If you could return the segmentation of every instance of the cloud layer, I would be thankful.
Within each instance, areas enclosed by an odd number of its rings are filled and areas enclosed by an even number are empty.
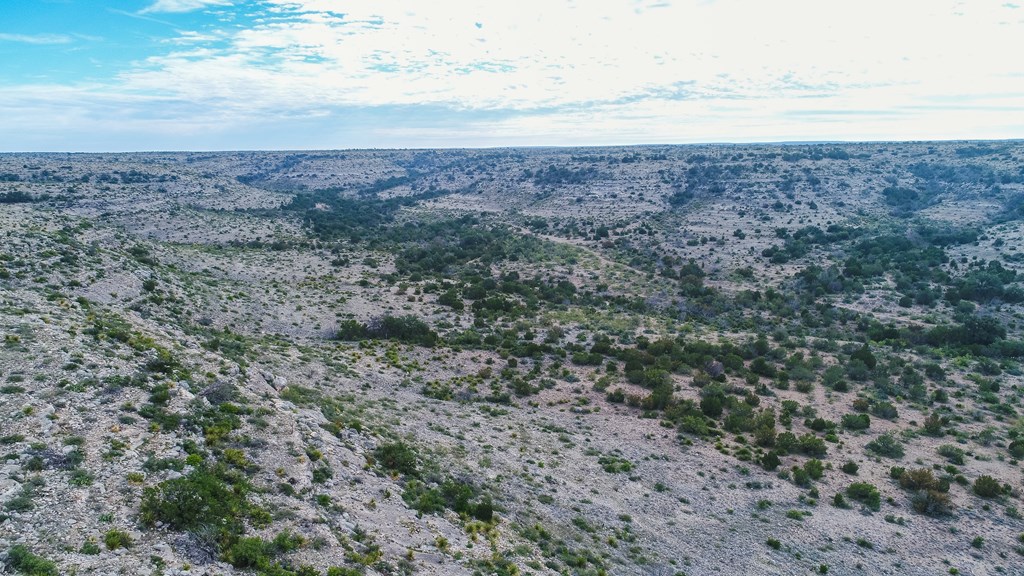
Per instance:
[[[70,36],[62,34],[28,34],[6,33],[0,33],[0,42],[10,42],[41,45],[56,44],[65,44],[73,41]]]
[[[189,12],[205,8],[209,6],[221,6],[230,5],[230,1],[226,0],[156,0],[153,4],[143,9],[140,13],[178,13]]]
[[[276,0],[232,4],[224,0],[157,0],[143,12],[179,13],[197,11],[207,17],[177,29],[163,40],[164,51],[139,59],[102,85],[16,86],[0,90],[0,106],[71,113],[64,126],[108,125],[127,134],[148,134],[156,143],[195,136],[261,133],[260,126],[286,133],[265,135],[254,147],[268,147],[275,137],[293,147],[515,143],[543,144],[741,140],[983,138],[1024,136],[1024,23],[1024,12],[1007,3],[951,0],[834,2],[799,0],[767,3],[733,0],[671,2],[603,2],[524,0],[514,3],[474,1],[418,3],[390,1]],[[303,146],[301,133],[288,133],[287,124],[333,126],[337,139],[320,130]],[[69,110],[61,104],[64,97],[86,103],[83,109]],[[417,119],[416,109],[431,116]]]

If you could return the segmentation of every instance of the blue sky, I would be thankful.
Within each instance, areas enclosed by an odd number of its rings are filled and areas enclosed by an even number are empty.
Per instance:
[[[675,0],[474,0],[421,2],[380,0],[114,0],[9,0],[0,14],[0,151],[94,151],[549,145],[836,140],[992,139],[1024,138],[1024,8],[1015,2],[978,0],[779,0],[773,1]]]

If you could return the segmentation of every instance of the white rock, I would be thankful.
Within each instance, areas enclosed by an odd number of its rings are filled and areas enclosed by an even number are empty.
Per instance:
[[[171,552],[171,548],[169,544],[165,542],[161,541],[156,543],[153,548],[156,553],[162,554]]]
[[[5,498],[16,493],[20,489],[21,485],[18,481],[8,478],[0,479],[0,497]]]

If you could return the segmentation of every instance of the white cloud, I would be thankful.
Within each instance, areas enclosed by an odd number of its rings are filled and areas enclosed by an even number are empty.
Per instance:
[[[164,41],[171,44],[187,45],[190,44],[197,44],[213,42],[221,40],[225,37],[222,31],[217,31],[210,33],[202,33],[194,31],[183,30],[177,32],[178,36]]]
[[[366,142],[399,144],[404,136],[420,144],[671,142],[806,139],[1024,137],[1024,59],[1024,22],[998,0],[864,0],[858,3],[812,0],[635,2],[440,0],[426,4],[386,0],[263,0],[255,20],[217,20],[216,29],[184,30],[164,44],[167,50],[124,71],[113,85],[88,90],[83,108],[95,103],[95,116],[102,119],[105,101],[124,101],[135,130],[149,113],[155,130],[202,130],[206,121],[225,127],[256,126],[265,117],[323,117],[325,125],[345,124],[345,110],[426,106],[464,113],[467,119],[448,128],[392,125],[385,115]],[[182,11],[227,4],[227,0],[158,0],[144,11]],[[191,116],[174,125],[174,115],[187,108]]]
[[[64,34],[26,34],[0,33],[0,42],[12,42],[41,45],[58,44],[65,44],[72,42],[72,37]]]
[[[223,6],[231,4],[230,0],[156,0],[153,4],[140,11],[140,13],[179,13],[188,12],[205,8],[208,6]]]
[[[436,103],[483,109],[524,109],[653,98],[749,98],[827,96],[866,86],[919,86],[921,91],[984,91],[1004,73],[1024,71],[1024,65],[1009,56],[1023,48],[1024,26],[999,26],[1001,6],[957,5],[951,2],[868,2],[847,4],[795,1],[779,3],[687,2],[641,10],[627,4],[558,2],[531,0],[514,3],[474,2],[437,2],[426,5],[360,0],[343,3],[325,0],[267,0],[273,13],[252,27],[234,32],[227,47],[203,53],[177,52],[154,58],[123,77],[131,87],[154,90],[178,87],[183,97],[247,98],[255,105],[331,103],[341,105]],[[181,42],[199,39],[182,35]],[[174,0],[184,5],[199,1]]]

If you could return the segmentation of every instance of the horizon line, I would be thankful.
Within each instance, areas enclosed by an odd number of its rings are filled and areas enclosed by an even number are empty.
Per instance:
[[[61,150],[53,151],[0,151],[0,155],[51,155],[152,154],[177,154],[198,153],[217,154],[240,153],[289,153],[363,151],[419,151],[434,150],[457,151],[484,150],[557,149],[641,148],[666,147],[691,147],[714,146],[730,147],[747,146],[797,146],[836,145],[901,144],[914,144],[937,143],[945,144],[964,143],[1007,143],[1024,142],[1024,137],[1012,137],[1010,138],[997,138],[905,139],[834,140],[718,141],[679,143],[588,144],[582,145],[560,145],[554,144],[475,146],[355,147],[319,148],[243,149],[173,149],[82,151]]]

